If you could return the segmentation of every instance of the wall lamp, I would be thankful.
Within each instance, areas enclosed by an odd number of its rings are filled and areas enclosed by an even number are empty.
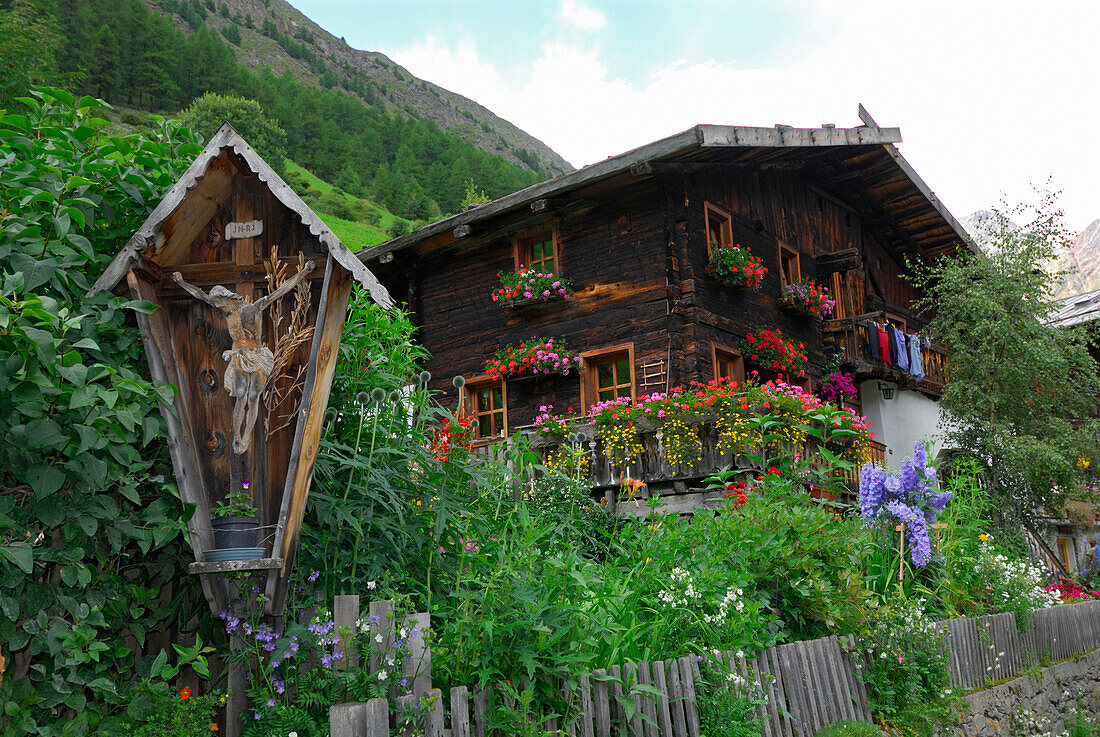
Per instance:
[[[891,400],[894,398],[895,390],[895,386],[889,383],[879,381],[878,386],[884,400]]]

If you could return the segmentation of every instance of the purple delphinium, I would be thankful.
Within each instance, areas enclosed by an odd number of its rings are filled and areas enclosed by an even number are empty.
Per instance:
[[[859,504],[865,527],[897,521],[905,524],[910,543],[911,559],[915,565],[926,565],[932,556],[927,526],[933,524],[951,499],[951,492],[940,490],[936,469],[929,465],[925,445],[921,442],[917,442],[911,459],[907,459],[898,473],[887,476],[884,470],[871,464],[865,464],[860,473]]]

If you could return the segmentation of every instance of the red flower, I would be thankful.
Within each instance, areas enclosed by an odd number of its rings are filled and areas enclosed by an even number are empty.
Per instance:
[[[768,470],[768,474],[774,475],[778,475],[780,474],[780,470],[776,467],[775,466],[771,466]]]
[[[192,694],[192,690],[186,687],[181,689],[179,693],[179,698],[182,700],[186,700],[190,698]]]

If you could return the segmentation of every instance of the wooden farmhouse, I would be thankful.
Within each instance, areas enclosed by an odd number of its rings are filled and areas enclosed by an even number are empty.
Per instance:
[[[157,305],[155,310],[138,312],[138,321],[152,378],[176,387],[174,403],[160,406],[169,432],[169,447],[181,499],[196,508],[188,524],[196,557],[191,572],[199,575],[213,612],[224,610],[229,592],[223,573],[244,570],[266,570],[269,612],[281,615],[309,488],[350,295],[355,281],[369,290],[377,303],[388,307],[393,301],[371,273],[229,124],[224,123],[95,284],[93,291],[108,290]],[[249,547],[217,545],[218,509],[235,492],[251,505],[252,520],[240,523],[242,533],[254,533]]]
[[[454,407],[460,398],[451,377],[465,376],[464,407],[478,417],[483,442],[529,426],[543,404],[579,413],[599,399],[627,395],[636,396],[722,376],[740,379],[753,368],[742,349],[745,336],[761,327],[775,328],[805,345],[809,360],[806,378],[784,377],[814,390],[834,352],[860,381],[855,408],[872,418],[879,456],[898,464],[912,452],[913,441],[935,434],[945,358],[931,346],[922,346],[923,378],[876,358],[869,343],[868,326],[891,324],[918,336],[926,322],[914,307],[919,294],[903,277],[906,259],[930,259],[967,248],[967,234],[895,148],[901,137],[898,128],[879,128],[861,108],[864,125],[853,128],[761,128],[703,125],[481,205],[360,253],[395,297],[406,302],[431,357],[432,386]],[[486,377],[485,362],[502,346],[541,337],[563,338],[578,355],[585,372],[499,381]],[[569,300],[508,305],[492,299],[500,273],[514,271],[522,264],[571,279],[575,293]],[[736,244],[750,248],[768,270],[759,289],[732,289],[708,270],[712,244]],[[828,287],[837,303],[830,319],[814,319],[779,308],[782,284],[809,277]]]

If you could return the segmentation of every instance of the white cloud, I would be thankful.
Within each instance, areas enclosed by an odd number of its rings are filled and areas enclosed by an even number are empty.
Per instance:
[[[855,106],[862,101],[881,125],[900,126],[905,140],[900,149],[957,217],[997,202],[1003,193],[1011,201],[1030,199],[1030,183],[1041,183],[1053,172],[1071,228],[1079,229],[1100,216],[1100,148],[1087,142],[1100,117],[1100,97],[1095,92],[1094,70],[1100,67],[1100,46],[1093,43],[1100,21],[1100,10],[1089,3],[998,2],[995,11],[986,3],[935,2],[893,3],[889,14],[868,0],[818,0],[813,38],[821,39],[790,64],[755,70],[723,59],[701,63],[673,63],[647,79],[625,80],[610,73],[599,47],[560,39],[543,42],[538,58],[526,68],[503,71],[484,61],[473,42],[429,37],[413,47],[393,51],[392,57],[415,74],[473,99],[545,142],[577,166],[591,163],[701,123],[816,126],[828,122],[844,126],[858,125]],[[581,7],[575,0],[565,0],[560,8]]]
[[[578,0],[562,0],[558,12],[559,16],[567,23],[583,30],[597,30],[606,26],[606,15],[586,5]]]

